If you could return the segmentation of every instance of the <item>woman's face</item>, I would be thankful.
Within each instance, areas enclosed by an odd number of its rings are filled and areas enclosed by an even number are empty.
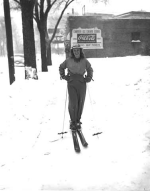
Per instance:
[[[74,48],[73,51],[75,58],[80,58],[80,49],[78,48]]]

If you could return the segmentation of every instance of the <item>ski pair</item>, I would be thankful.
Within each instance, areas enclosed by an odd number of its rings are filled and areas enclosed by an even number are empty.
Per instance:
[[[77,133],[83,146],[86,147],[88,146],[88,144],[85,139],[81,129],[77,129],[79,130],[71,130],[72,132],[72,134],[74,146],[75,151],[79,153],[80,152],[80,148],[77,135]]]

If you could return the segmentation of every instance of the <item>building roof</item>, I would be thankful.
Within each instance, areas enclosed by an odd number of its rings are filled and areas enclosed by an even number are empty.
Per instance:
[[[82,16],[98,16],[103,18],[101,19],[111,19],[115,16],[113,14],[99,13],[86,13]]]
[[[150,19],[150,12],[140,11],[133,11],[129,12],[121,14],[114,16],[115,19]]]

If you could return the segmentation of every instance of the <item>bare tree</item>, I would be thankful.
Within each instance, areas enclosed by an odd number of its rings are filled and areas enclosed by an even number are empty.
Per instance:
[[[34,35],[33,18],[33,11],[35,3],[35,0],[20,0],[20,2],[22,13],[22,21],[23,33],[24,51],[25,65],[27,66],[31,66],[32,68],[36,68],[35,44]]]
[[[6,29],[7,45],[8,61],[9,66],[9,70],[10,84],[11,84],[15,81],[15,77],[14,72],[15,74],[14,67],[14,60],[13,55],[14,57],[13,48],[12,32],[11,22],[10,13],[10,7],[9,0],[5,0],[3,1],[4,5],[4,9],[5,23]]]
[[[39,30],[40,35],[41,49],[42,70],[43,71],[47,71],[47,65],[52,65],[51,54],[51,44],[54,38],[59,24],[64,13],[67,8],[74,0],[52,0],[54,1],[48,0],[36,0],[35,9],[35,21],[37,22],[37,26]],[[62,7],[60,13],[59,17],[54,28],[54,31],[51,37],[49,39],[47,28],[47,21],[49,12],[51,11],[54,6],[58,6],[56,7],[58,8]]]
[[[35,7],[34,18],[37,23],[38,31],[39,29],[41,48],[41,55],[42,67],[42,71],[48,71],[47,66],[48,65],[52,65],[51,54],[51,43],[53,40],[55,36],[57,29],[58,26],[64,13],[67,8],[74,0],[15,0],[13,1],[19,4],[12,7],[15,9],[24,8],[24,13],[22,12],[23,13],[22,16],[28,13],[31,8],[33,8],[33,6],[28,7],[28,12],[27,9],[25,11],[25,5],[26,7],[28,2],[28,4],[32,2],[36,3],[35,4]],[[47,28],[47,21],[49,12],[51,11],[54,6],[57,6],[57,8],[62,8],[60,12],[60,15],[56,23],[53,34],[49,40],[49,38]],[[25,23],[25,20],[23,22],[23,30],[26,34],[27,32],[27,25],[25,28],[24,24],[26,24],[27,24],[27,22]],[[23,34],[24,38],[24,44],[26,44],[25,36]],[[29,64],[31,63],[27,61],[26,63],[30,63]],[[27,20],[28,16],[27,15],[26,20]],[[25,17],[23,17],[24,19],[25,19]],[[22,1],[22,5],[21,3]]]
[[[36,61],[35,44],[34,34],[33,19],[33,11],[35,3],[36,0],[15,0],[13,1],[17,3],[17,6],[13,7],[16,9],[21,9],[22,16],[22,20],[23,36],[24,52],[25,66],[29,66],[36,69]]]

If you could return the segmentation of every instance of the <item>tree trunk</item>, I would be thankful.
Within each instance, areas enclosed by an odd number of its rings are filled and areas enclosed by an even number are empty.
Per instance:
[[[21,4],[22,12],[22,16],[23,34],[24,50],[25,66],[31,66],[32,68],[36,68],[36,60],[35,43],[34,36],[33,19],[33,14],[34,0],[26,1],[28,0],[20,0]]]
[[[46,59],[47,63],[47,66],[51,66],[52,64],[51,51],[51,42],[50,42],[48,33],[47,28],[47,23],[45,26],[45,32],[47,40],[46,45],[46,57],[47,61]]]
[[[47,46],[47,66],[51,66],[52,64],[51,51],[51,43],[49,42]]]
[[[44,27],[41,26],[40,29],[40,36],[41,50],[41,54],[42,68],[42,72],[47,72],[48,70],[47,65],[46,50],[46,45],[45,36],[45,32]]]
[[[14,56],[13,50],[13,46],[12,31],[11,23],[10,14],[10,9],[9,0],[4,0],[4,7],[5,23],[6,28],[7,44],[7,48],[8,58],[9,70],[10,84],[11,84],[15,81],[15,77],[14,72],[15,74],[14,65],[14,60],[13,56]]]

